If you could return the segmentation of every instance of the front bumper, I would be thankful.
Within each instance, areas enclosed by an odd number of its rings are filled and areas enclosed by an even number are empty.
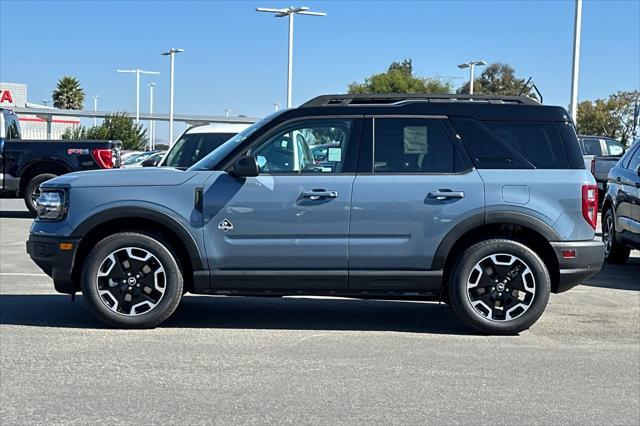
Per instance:
[[[63,293],[70,294],[74,293],[72,274],[75,256],[78,246],[80,240],[63,237],[49,236],[41,236],[31,234],[26,244],[28,253],[33,261],[48,275],[53,279],[56,291]],[[63,244],[71,244],[71,249],[62,249],[60,245]]]
[[[556,254],[559,265],[559,279],[557,285],[552,290],[555,294],[566,291],[577,285],[599,272],[604,261],[604,245],[602,241],[594,238],[593,240],[587,241],[565,242],[552,242],[551,244]],[[566,257],[563,252],[571,251],[575,252],[575,257],[571,258]]]

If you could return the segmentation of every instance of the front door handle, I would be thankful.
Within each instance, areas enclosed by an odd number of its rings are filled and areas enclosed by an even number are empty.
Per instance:
[[[338,198],[338,191],[334,191],[330,190],[331,191],[321,190],[313,190],[311,191],[305,191],[301,193],[301,198],[315,200],[331,198]]]
[[[452,199],[460,199],[464,198],[464,192],[460,191],[439,190],[437,191],[433,191],[428,193],[428,197],[439,200]]]

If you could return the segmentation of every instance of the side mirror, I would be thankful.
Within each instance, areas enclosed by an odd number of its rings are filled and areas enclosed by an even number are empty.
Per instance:
[[[141,162],[141,166],[144,167],[154,167],[158,165],[162,160],[163,156],[154,156],[154,157],[146,159],[145,160]]]
[[[253,156],[243,156],[238,158],[234,164],[231,173],[233,176],[241,178],[246,177],[253,177],[258,176],[259,172],[259,168],[257,162]]]

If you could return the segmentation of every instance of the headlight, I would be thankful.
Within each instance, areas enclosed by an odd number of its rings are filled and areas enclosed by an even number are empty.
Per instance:
[[[38,218],[39,220],[54,221],[63,219],[65,216],[67,211],[66,200],[66,192],[58,189],[45,189],[43,188],[39,197],[35,202],[37,211]]]

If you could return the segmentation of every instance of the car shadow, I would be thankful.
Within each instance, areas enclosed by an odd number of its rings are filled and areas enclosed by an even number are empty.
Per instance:
[[[640,259],[636,257],[631,257],[626,264],[617,265],[605,262],[602,267],[601,271],[581,284],[587,286],[624,290],[640,291]]]
[[[35,217],[28,211],[8,211],[0,210],[0,218],[19,218],[28,219],[32,219]]]
[[[415,302],[341,299],[226,297],[187,295],[173,315],[159,327],[164,328],[274,329],[281,330],[342,330],[365,331],[388,331],[445,334],[468,334],[473,333],[461,325],[450,308],[443,304]],[[90,314],[83,302],[82,296],[78,296],[75,302],[71,304],[69,296],[59,295],[0,295],[0,325],[19,325],[43,327],[80,328],[107,328]]]

